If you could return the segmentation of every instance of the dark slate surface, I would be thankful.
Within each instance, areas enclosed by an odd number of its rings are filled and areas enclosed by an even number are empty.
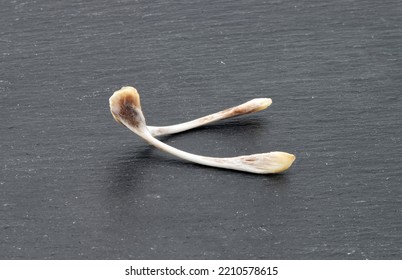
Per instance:
[[[342,259],[402,259],[401,121],[402,53],[402,1],[306,1],[114,1],[17,1],[1,1],[0,18],[0,118],[1,155],[0,162],[0,259]],[[114,122],[108,110],[108,97],[123,85],[133,85],[139,90],[148,125],[165,125],[184,121],[236,105],[255,97],[271,97],[274,102],[271,108],[257,114],[226,121],[204,128],[161,139],[173,146],[202,155],[230,156],[280,150],[297,154],[297,159],[292,169],[282,175],[264,176],[216,169],[185,163],[148,146],[128,130]]]

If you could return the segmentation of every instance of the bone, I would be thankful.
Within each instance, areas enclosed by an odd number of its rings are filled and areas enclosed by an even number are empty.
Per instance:
[[[208,166],[235,170],[260,174],[280,173],[286,170],[291,166],[295,159],[295,155],[284,152],[276,151],[273,152],[222,158],[215,157],[201,156],[183,151],[168,145],[156,139],[146,125],[146,121],[141,109],[140,97],[136,89],[132,87],[123,87],[112,95],[109,100],[111,113],[116,121],[125,126],[144,140],[150,144],[161,150],[186,161]],[[254,110],[261,110],[266,108],[267,100],[264,105],[256,106]],[[175,128],[177,132],[184,131],[182,126],[180,129]],[[194,123],[186,126],[189,127],[194,127]],[[247,113],[251,110],[243,110]],[[231,107],[228,112],[233,111]],[[158,136],[163,134],[158,134],[154,131]],[[226,116],[230,116],[229,112]]]
[[[256,98],[242,104],[225,110],[186,122],[174,125],[166,126],[148,126],[148,129],[153,136],[160,136],[178,133],[182,132],[208,124],[221,120],[238,116],[258,112],[265,109],[272,104],[272,100],[269,98]]]

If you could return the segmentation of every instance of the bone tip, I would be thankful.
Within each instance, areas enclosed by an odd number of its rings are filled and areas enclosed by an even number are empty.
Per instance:
[[[114,116],[119,114],[123,105],[131,104],[136,107],[141,108],[139,95],[137,91],[134,87],[129,86],[125,86],[118,90],[113,93],[113,94],[109,99],[110,110]]]
[[[265,109],[271,105],[272,103],[272,99],[270,98],[259,98],[254,100],[258,101],[257,102],[257,106],[255,110],[255,112],[261,111]]]
[[[294,161],[295,161],[296,157],[295,155],[283,152],[271,152],[271,157],[275,160],[276,164],[275,168],[273,168],[272,172],[275,173],[279,173],[284,171],[290,168]]]

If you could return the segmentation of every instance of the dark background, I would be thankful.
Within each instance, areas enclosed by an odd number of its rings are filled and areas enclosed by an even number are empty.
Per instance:
[[[402,1],[388,1],[287,1],[283,0],[255,1],[18,1],[1,1],[0,20],[0,118],[1,150],[0,171],[0,259],[402,259],[401,119],[402,57]],[[161,138],[165,142],[186,151],[208,156],[231,156],[279,150],[294,153],[297,157],[293,167],[281,175],[257,175],[207,167],[186,163],[150,147],[130,131],[116,123],[109,112],[108,97],[123,85],[134,85],[141,93],[143,110],[149,125],[166,125],[181,122],[236,105],[256,97],[271,97],[274,105],[263,112],[226,121],[179,135]]]

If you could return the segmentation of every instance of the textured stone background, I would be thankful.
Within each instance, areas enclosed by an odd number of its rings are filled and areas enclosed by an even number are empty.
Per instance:
[[[36,1],[2,1],[0,12],[0,150],[0,259],[338,259],[402,259],[401,119],[402,57],[402,1],[392,1],[309,1],[270,0],[266,1]],[[123,85],[133,85],[139,90],[145,115],[149,125],[165,125],[184,121],[236,105],[255,97],[271,97],[274,103],[268,110],[162,139],[175,147],[201,155],[230,156],[280,150],[296,154],[297,159],[293,167],[282,175],[264,176],[216,169],[185,163],[150,147],[129,131],[113,121],[108,108],[108,97]]]

